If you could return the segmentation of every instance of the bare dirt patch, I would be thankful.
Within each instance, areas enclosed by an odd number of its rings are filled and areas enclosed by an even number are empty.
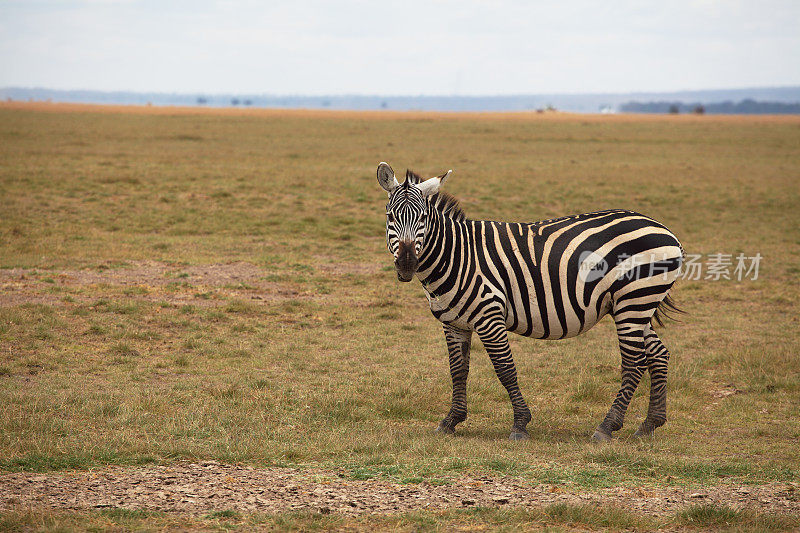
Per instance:
[[[338,262],[331,262],[327,260],[320,262],[319,269],[324,272],[336,275],[350,274],[359,275],[372,275],[381,271],[381,268],[386,264],[391,265],[390,260],[383,264],[384,265],[372,263]]]
[[[111,288],[132,289],[132,293],[137,299],[206,305],[212,305],[227,297],[242,297],[254,300],[275,300],[291,298],[301,298],[310,296],[284,284],[264,280],[267,272],[254,264],[241,262],[191,266],[184,266],[152,261],[130,261],[119,267],[67,270],[29,269],[0,269],[0,307],[30,303],[55,304],[62,301],[66,293],[76,301],[91,301]]]
[[[113,467],[101,470],[43,474],[16,473],[0,475],[0,509],[31,507],[54,509],[84,509],[110,507],[156,510],[196,514],[229,509],[240,511],[273,513],[299,510],[350,515],[369,513],[390,514],[418,510],[437,510],[474,507],[532,507],[561,503],[613,506],[658,516],[670,515],[692,504],[705,503],[784,514],[800,514],[800,487],[790,483],[755,486],[721,486],[703,489],[677,488],[648,489],[615,487],[595,492],[580,492],[553,485],[539,485],[509,477],[461,477],[445,485],[433,485],[426,482],[405,484],[375,479],[363,481],[350,479],[346,472],[284,468],[259,469],[251,467],[208,462],[132,468]]]

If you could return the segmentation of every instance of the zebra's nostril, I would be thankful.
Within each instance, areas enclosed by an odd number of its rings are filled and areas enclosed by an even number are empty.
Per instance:
[[[418,264],[418,260],[414,244],[413,242],[402,241],[399,245],[398,251],[395,260],[395,266],[399,272],[402,271],[404,275],[404,279],[409,277],[408,275],[416,271]]]

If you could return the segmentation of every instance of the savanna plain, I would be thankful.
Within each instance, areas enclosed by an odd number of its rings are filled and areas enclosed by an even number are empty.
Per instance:
[[[5,103],[0,105],[0,530],[163,529],[391,529],[689,529],[788,530],[800,527],[800,332],[800,117],[762,117],[376,113],[102,107]],[[433,432],[450,405],[450,379],[444,338],[418,283],[399,284],[385,245],[385,194],[374,178],[380,160],[430,176],[455,169],[445,188],[457,197],[469,218],[530,221],[610,208],[634,209],[661,221],[677,235],[689,255],[731,254],[728,279],[680,279],[671,293],[686,313],[659,331],[671,354],[667,424],[650,440],[631,437],[645,413],[649,382],[643,380],[616,441],[598,446],[589,441],[620,385],[619,354],[611,320],[576,338],[557,342],[510,337],[522,389],[533,413],[529,442],[510,442],[511,406],[479,341],[474,342],[468,389],[469,417],[451,438]],[[736,255],[761,256],[757,278],[735,279]]]

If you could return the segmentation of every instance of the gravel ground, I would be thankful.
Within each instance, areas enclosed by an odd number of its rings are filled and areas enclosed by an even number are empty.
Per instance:
[[[699,490],[686,488],[635,489],[616,487],[594,492],[583,492],[552,485],[537,485],[511,477],[462,477],[444,485],[432,485],[427,483],[403,484],[377,479],[363,481],[350,479],[346,472],[281,468],[258,469],[244,466],[226,465],[210,461],[206,462],[135,468],[110,467],[102,470],[40,474],[20,473],[0,474],[0,509],[33,507],[63,510],[112,507],[198,514],[218,510],[271,513],[304,510],[313,512],[355,515],[366,513],[390,514],[423,509],[440,510],[451,508],[517,506],[531,507],[560,503],[613,506],[658,516],[670,515],[692,504],[713,503],[738,509],[747,508],[779,514],[800,514],[800,486],[786,483],[755,486],[721,486]]]

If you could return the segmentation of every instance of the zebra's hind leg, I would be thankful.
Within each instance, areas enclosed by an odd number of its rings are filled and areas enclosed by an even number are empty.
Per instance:
[[[668,351],[649,323],[644,331],[646,358],[651,380],[651,388],[647,416],[633,436],[642,437],[651,436],[655,429],[663,425],[666,421],[667,376],[669,356]]]
[[[453,434],[457,424],[465,420],[467,416],[466,387],[469,369],[470,355],[471,331],[461,330],[445,324],[444,330],[449,356],[449,363],[451,374],[453,390],[451,407],[449,412],[436,428],[437,433]]]
[[[613,432],[622,428],[626,411],[644,372],[647,369],[644,344],[644,325],[635,321],[626,321],[618,314],[615,319],[622,360],[622,379],[621,386],[609,411],[605,418],[595,431],[592,438],[596,441],[607,441],[612,439]]]
[[[476,329],[479,336],[486,349],[498,378],[508,393],[512,404],[514,420],[509,438],[511,440],[526,440],[530,438],[526,428],[531,419],[531,414],[518,386],[517,374],[508,339],[504,321],[499,317],[493,320],[488,320]]]

